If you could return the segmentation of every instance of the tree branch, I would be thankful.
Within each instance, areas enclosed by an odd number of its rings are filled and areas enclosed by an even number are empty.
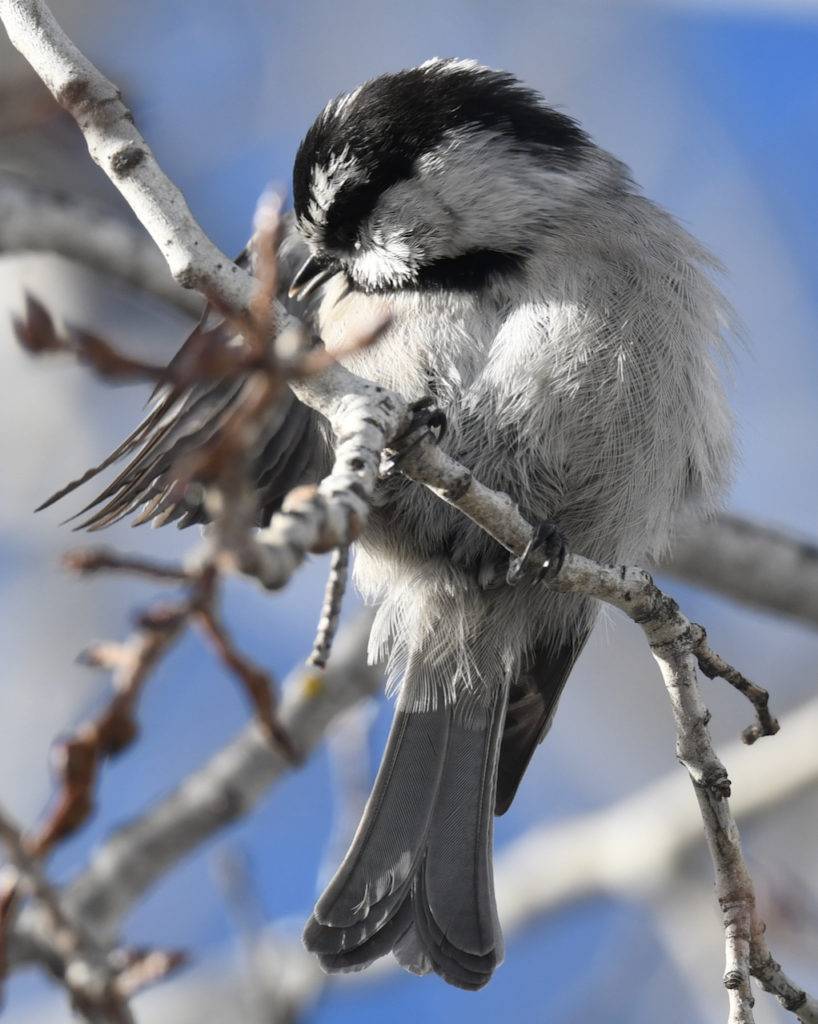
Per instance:
[[[115,831],[96,852],[88,869],[64,892],[64,905],[98,935],[113,940],[126,913],[156,881],[169,871],[179,860],[229,823],[248,813],[272,784],[293,767],[286,757],[269,743],[259,726],[251,725],[178,788],[139,819]],[[279,712],[280,721],[299,750],[308,754],[320,741],[330,722],[354,703],[379,689],[380,669],[366,665],[362,656],[372,619],[371,613],[363,614],[340,635],[325,673],[305,666],[296,670],[285,684]],[[27,957],[30,951],[48,943],[49,920],[27,908],[20,916],[9,943],[8,958],[10,967]]]
[[[495,866],[497,905],[503,932],[509,938],[566,906],[600,894],[623,900],[661,901],[678,872],[680,862],[702,844],[702,829],[698,807],[690,798],[688,782],[679,771],[671,771],[634,793],[598,810],[532,828],[497,851]],[[752,749],[736,741],[724,753],[743,783],[733,802],[733,812],[743,825],[754,822],[814,789],[818,781],[818,700],[813,700],[787,715],[787,742]],[[326,985],[356,985],[376,982],[398,969],[397,961],[382,959],[364,973],[327,978],[297,941],[283,941],[271,952],[259,948],[264,976],[269,977],[277,959],[296,960],[298,974],[308,975],[304,990],[299,992],[299,1006],[312,1003]],[[803,1024],[817,1024],[807,1001],[800,1010]],[[363,665],[366,629],[360,632],[358,657]],[[160,1003],[151,1018],[164,1019]],[[350,839],[348,834],[337,855],[342,856]],[[542,869],[546,864],[560,865],[560,871]],[[180,984],[196,986],[195,979]]]
[[[122,100],[118,89],[72,44],[43,0],[0,0],[0,15],[13,45],[23,54],[59,104],[69,112],[83,132],[92,158],[117,188],[163,254],[174,279],[183,287],[218,297],[223,305],[245,313],[249,309],[253,290],[253,280],[215,247],[193,218],[182,194],[161,170],[149,147],[134,125],[133,116]]]
[[[659,568],[677,578],[709,588],[764,611],[775,611],[813,626],[818,625],[818,547],[815,543],[734,515],[723,515],[709,522],[700,522],[679,535],[669,557]]]
[[[134,287],[147,292],[192,315],[198,315],[202,305],[200,297],[179,287],[169,273],[166,262],[141,228],[103,210],[99,206],[56,189],[37,187],[16,174],[0,171],[0,256],[36,252],[57,254],[104,274],[113,276]]]
[[[117,989],[115,975],[107,963],[103,952],[92,937],[84,923],[66,910],[62,897],[47,881],[36,858],[29,853],[21,831],[4,809],[0,807],[0,839],[5,845],[22,882],[28,890],[39,917],[47,924],[49,952],[53,970],[63,981],[70,994],[73,1007],[90,1024],[134,1024],[126,1002]]]

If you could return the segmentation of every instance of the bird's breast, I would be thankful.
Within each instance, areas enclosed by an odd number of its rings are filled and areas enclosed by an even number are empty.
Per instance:
[[[498,323],[489,306],[473,294],[444,292],[402,292],[370,294],[348,290],[340,275],[329,284],[319,312],[319,325],[322,338],[329,351],[343,353],[339,359],[349,370],[413,400],[430,394],[451,413],[455,413],[459,398],[484,367]],[[355,351],[355,341],[384,318],[389,318],[389,325],[375,344]]]

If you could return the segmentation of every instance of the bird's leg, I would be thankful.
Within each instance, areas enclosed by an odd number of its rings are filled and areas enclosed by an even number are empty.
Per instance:
[[[394,475],[400,468],[400,463],[424,438],[431,436],[437,444],[446,436],[447,418],[445,413],[437,407],[433,398],[427,396],[409,404],[411,419],[409,427],[400,435],[391,442],[388,453],[382,461],[380,475],[384,478]]]
[[[397,441],[409,437],[424,427],[429,432],[434,432],[435,441],[439,443],[445,435],[447,427],[447,418],[445,413],[437,406],[433,397],[427,396],[410,403],[408,407],[412,417],[409,427]]]
[[[516,584],[528,570],[532,560],[536,558],[539,568],[533,571],[537,580],[553,579],[560,572],[568,550],[565,536],[554,522],[544,520],[536,523],[532,537],[521,555],[510,559],[506,575],[506,582],[510,585]]]

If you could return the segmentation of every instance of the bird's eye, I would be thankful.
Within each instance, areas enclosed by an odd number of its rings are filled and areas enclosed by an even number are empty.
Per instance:
[[[362,246],[360,240],[356,240],[354,243],[353,247],[356,251],[360,250]]]

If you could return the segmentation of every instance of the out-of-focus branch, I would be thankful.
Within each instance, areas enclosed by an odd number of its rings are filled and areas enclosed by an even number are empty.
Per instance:
[[[54,763],[60,783],[60,792],[53,810],[36,836],[28,840],[29,849],[37,856],[43,856],[58,842],[72,833],[87,819],[93,808],[94,796],[100,765],[106,758],[116,755],[132,743],[137,734],[136,706],[146,680],[157,663],[168,651],[178,637],[185,623],[184,610],[174,606],[143,616],[136,632],[124,643],[98,644],[84,652],[85,663],[113,671],[114,693],[108,705],[100,715],[79,727],[73,735],[58,744],[54,751]]]
[[[733,515],[723,515],[711,522],[697,523],[678,537],[668,560],[659,567],[677,578],[698,585],[702,585],[764,611],[775,611],[814,626],[818,624],[818,544]]]
[[[263,903],[248,864],[239,850],[223,853],[216,863],[217,877],[236,930],[241,952],[241,1009],[237,1014],[234,1000],[229,1020],[241,1019],[246,1024],[297,1024],[303,1020],[308,1005],[314,1005],[329,980],[314,959],[308,956],[300,942],[293,942],[289,936],[276,935],[274,930],[268,927],[260,908]],[[220,1020],[219,1007],[215,1006],[213,1019]]]
[[[0,256],[35,252],[56,254],[117,278],[134,287],[147,292],[191,314],[199,314],[202,299],[178,285],[169,274],[167,264],[153,243],[141,228],[105,211],[91,202],[67,194],[63,191],[35,186],[16,174],[0,171]]]
[[[92,938],[86,926],[67,911],[62,898],[46,880],[35,857],[29,853],[21,831],[4,809],[0,808],[0,837],[19,876],[19,885],[27,889],[37,913],[47,922],[52,969],[61,977],[71,997],[73,1008],[90,1024],[132,1024],[133,1020],[126,1002],[116,987],[116,976],[107,963],[103,952]]]
[[[277,716],[272,677],[239,650],[221,619],[218,608],[220,579],[208,552],[196,556],[196,564],[187,569],[126,557],[121,558],[106,550],[87,549],[73,552],[64,560],[70,568],[85,575],[105,570],[118,570],[185,584],[186,593],[172,602],[158,603],[138,616],[136,631],[124,642],[99,642],[83,652],[84,663],[113,672],[113,696],[101,714],[79,727],[71,737],[57,745],[55,762],[61,787],[56,806],[37,835],[27,845],[39,857],[83,824],[93,809],[97,779],[102,761],[127,749],[138,734],[136,714],[139,697],[150,674],[189,625],[197,626],[227,669],[237,678],[246,692],[267,742],[272,741],[291,763],[299,757]]]
[[[246,312],[250,307],[254,287],[251,277],[225,257],[210,241],[193,218],[181,192],[161,170],[115,86],[98,71],[65,35],[45,2],[38,0],[0,0],[0,14],[12,44],[24,55],[59,104],[67,110],[82,129],[92,158],[118,189],[161,251],[175,280],[185,288],[198,290],[219,298],[224,306]]]
[[[536,827],[504,848],[496,860],[497,899],[504,930],[511,933],[565,904],[599,892],[626,897],[650,898],[670,881],[680,859],[701,843],[701,820],[684,777],[675,770],[614,805],[552,825]],[[734,816],[746,824],[818,785],[818,700],[813,700],[785,717],[786,743],[771,743],[752,748],[735,742],[723,754],[741,784],[731,802]],[[542,871],[544,863],[560,864],[560,871]]]
[[[95,854],[88,869],[64,892],[65,906],[99,936],[114,937],[123,917],[148,889],[190,851],[231,822],[248,813],[267,789],[293,766],[279,750],[271,746],[259,727],[253,725],[142,817],[113,833]],[[328,668],[322,673],[306,667],[296,670],[285,685],[278,717],[299,750],[309,753],[320,740],[329,722],[349,706],[378,689],[381,671],[365,664],[364,652],[372,617],[367,613],[341,633]],[[9,941],[9,964],[48,939],[48,920],[28,909],[22,913]]]
[[[497,906],[504,935],[509,939],[564,907],[596,895],[660,905],[677,880],[679,863],[702,844],[701,819],[684,776],[674,769],[634,794],[596,811],[532,828],[500,849],[495,858]],[[818,787],[818,700],[813,700],[787,715],[785,722],[787,744],[773,743],[751,748],[737,741],[724,750],[725,758],[742,782],[732,803],[733,812],[744,827]],[[327,978],[297,940],[266,950],[264,933],[254,915],[247,928],[266,975],[275,969],[276,960],[294,961],[296,975],[303,974],[308,979],[299,994],[300,1006],[311,1005],[326,985],[367,985],[399,969],[393,958],[380,960],[364,973]],[[800,1019],[807,1024],[815,1024],[806,1005]],[[248,917],[257,909],[257,901],[243,905]],[[150,1019],[163,1019],[159,1003]],[[230,968],[226,964],[219,974],[227,978]],[[183,987],[197,984],[193,979],[181,983]],[[558,865],[559,870],[549,870],[547,865]]]

